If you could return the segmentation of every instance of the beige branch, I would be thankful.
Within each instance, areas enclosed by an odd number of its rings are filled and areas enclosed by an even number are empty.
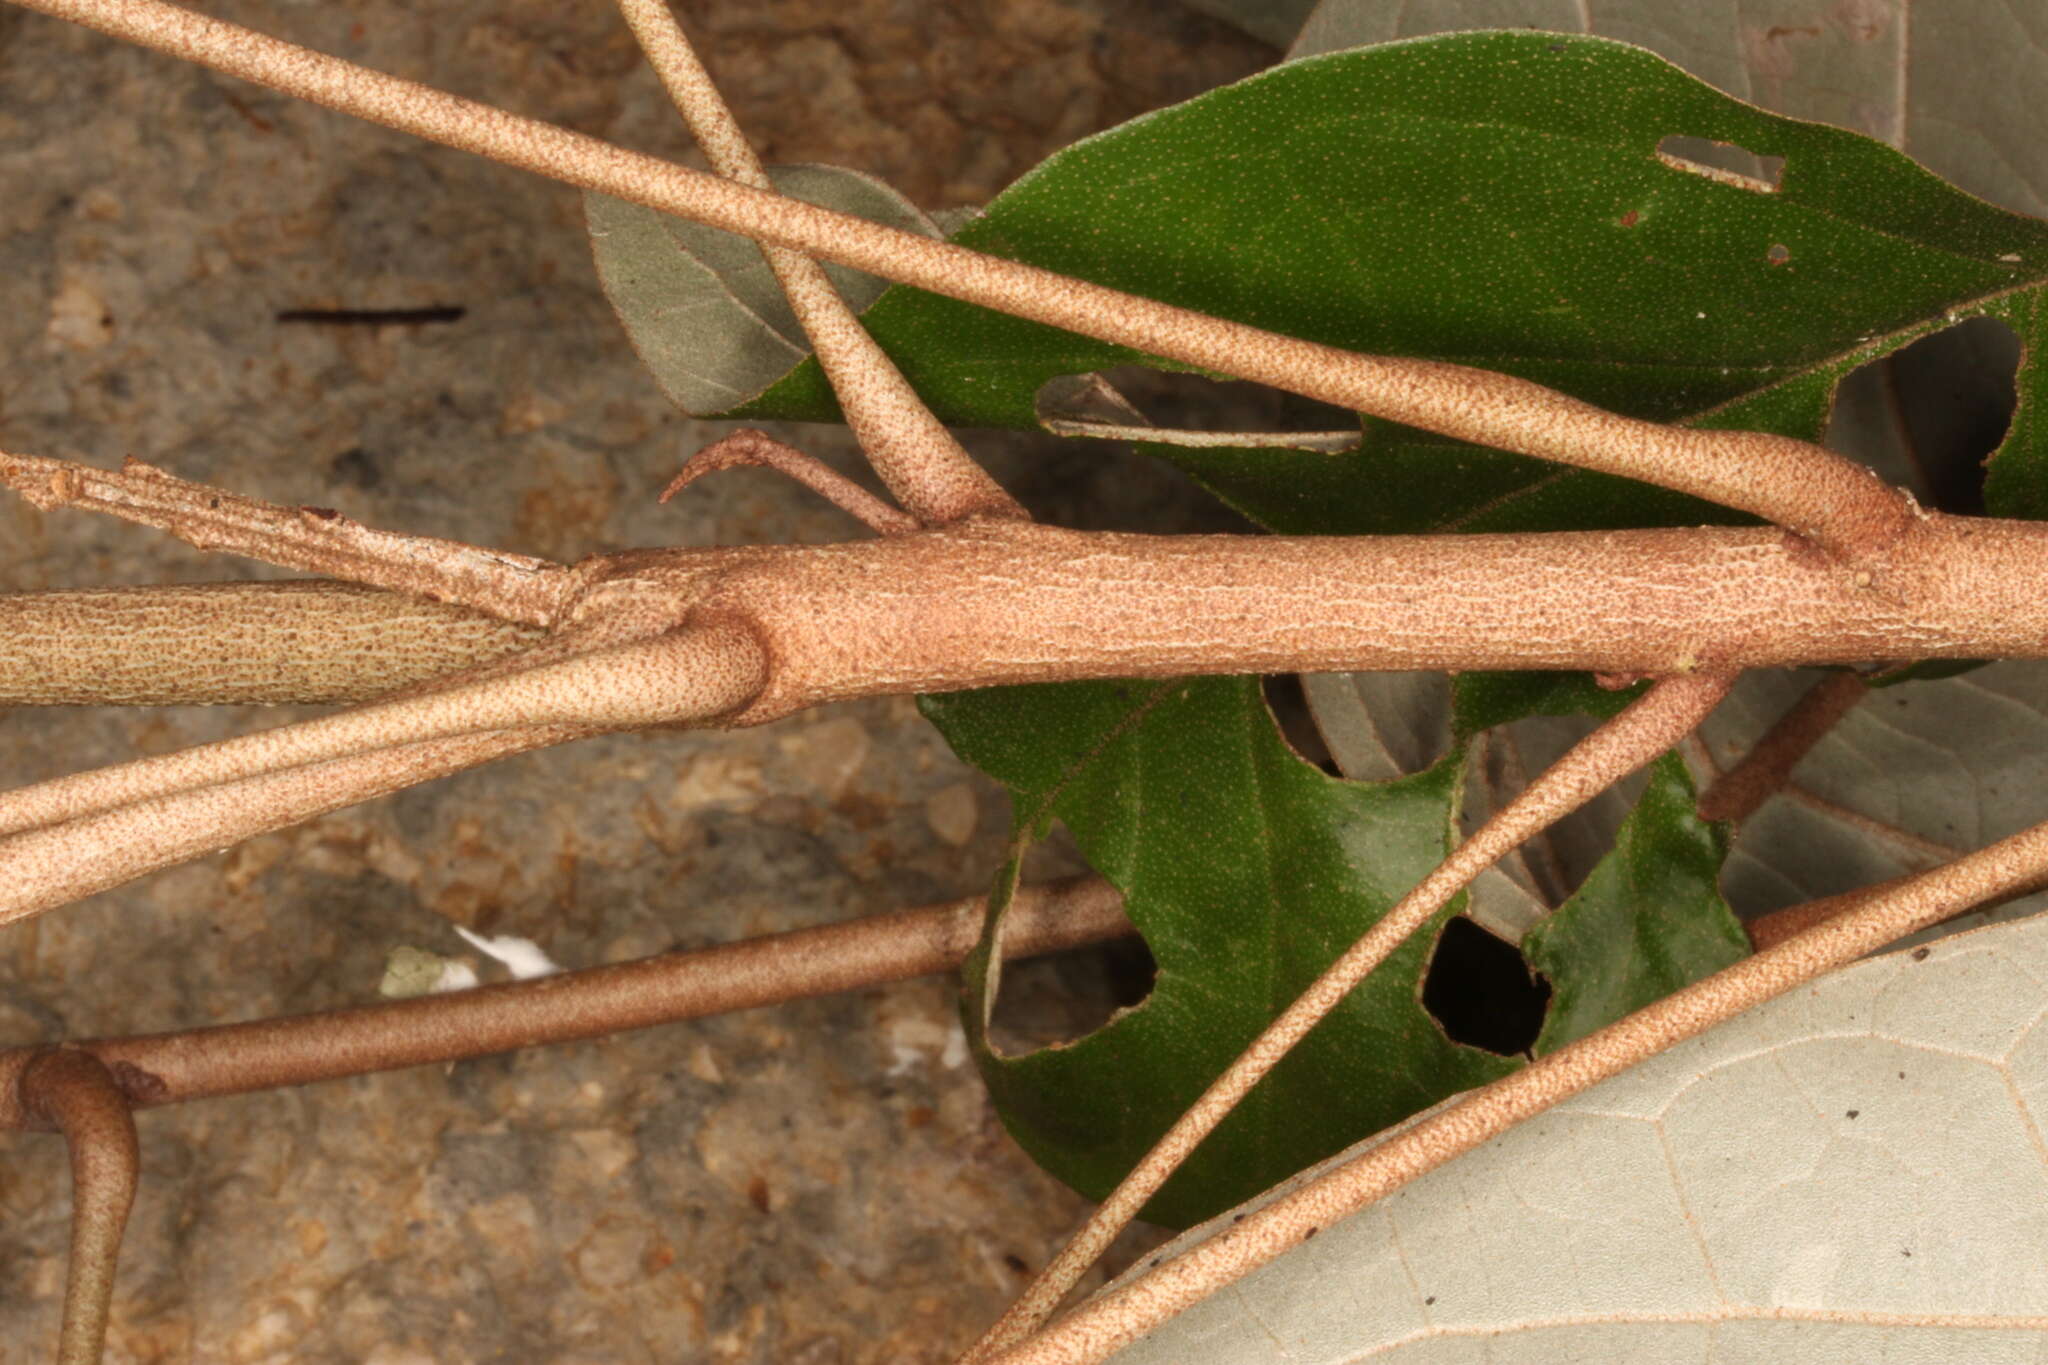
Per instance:
[[[155,0],[16,0],[36,9],[340,111],[572,184],[1003,312],[1487,446],[1659,484],[1765,517],[1852,559],[1886,546],[1915,522],[1911,501],[1861,466],[1816,445],[1770,434],[1677,429],[1613,414],[1526,380],[1441,362],[1360,355],[1225,321],[885,227],[630,152],[588,137],[393,77]]]
[[[0,924],[28,916],[204,852],[505,754],[602,731],[712,719],[736,709],[759,691],[766,663],[749,634],[730,627],[706,627],[595,650],[297,724],[54,780],[0,795]],[[550,641],[550,647],[568,653],[575,641]]]
[[[296,582],[221,583],[0,594],[0,706],[344,703],[365,701],[513,654],[544,639],[543,631],[463,608],[347,583],[304,579]]]
[[[963,1359],[977,1363],[1024,1338],[1047,1318],[1151,1197],[1266,1074],[1371,972],[1488,866],[1675,744],[1725,696],[1733,679],[1721,674],[1667,679],[1568,751],[1489,820],[1345,951],[1219,1076],[1155,1144],[1004,1315]]]
[[[1027,513],[983,471],[925,405],[895,365],[867,333],[815,260],[781,246],[761,248],[811,343],[852,430],[878,475],[922,524],[939,525],[978,515],[1024,518]],[[769,191],[771,184],[755,153],[664,0],[619,0],[619,7],[660,79],[718,174],[743,185]]]
[[[64,460],[0,452],[0,481],[41,508],[77,507],[161,529],[203,550],[228,552],[276,565],[469,607],[511,621],[543,626],[552,622],[576,589],[574,572],[550,561],[451,541],[371,529],[324,507],[288,507],[182,479],[131,458],[118,473]]]
[[[1092,1365],[1203,1298],[1275,1259],[1318,1229],[1357,1212],[1528,1118],[1732,1017],[1918,930],[1976,906],[2016,894],[2048,877],[2048,824],[2042,824],[1923,874],[1893,884],[1850,909],[1547,1056],[1381,1142],[1115,1291],[1089,1301],[995,1361],[1002,1365]]]

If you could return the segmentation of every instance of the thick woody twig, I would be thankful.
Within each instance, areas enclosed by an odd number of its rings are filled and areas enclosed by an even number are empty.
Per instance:
[[[1024,519],[1028,515],[972,458],[922,401],[898,369],[863,328],[816,261],[780,246],[763,246],[762,251],[811,343],[849,425],[877,473],[921,524],[941,526],[976,514]],[[619,0],[619,7],[670,96],[719,175],[759,190],[772,189],[763,167],[664,0]]]
[[[581,563],[571,621],[716,619],[745,623],[773,662],[762,694],[731,723],[757,724],[825,701],[1013,683],[1124,676],[1405,669],[1576,669],[1630,676],[1920,658],[2042,657],[2048,654],[2048,525],[1931,514],[1873,570],[1837,564],[1781,530],[1738,528],[1359,538],[1123,535],[989,521],[842,544],[633,551]]]
[[[102,1358],[120,1245],[139,1178],[139,1146],[129,1103],[106,1064],[90,1054],[69,1047],[30,1052],[12,1085],[1,1083],[0,1110],[10,1098],[28,1125],[57,1129],[66,1140],[71,1158],[73,1201],[69,1263],[58,1354],[59,1365],[96,1365]]]
[[[1358,1211],[1530,1117],[1691,1037],[1917,930],[1976,906],[2012,896],[2048,878],[2048,822],[1932,870],[1890,885],[1847,913],[1837,915],[1541,1059],[1402,1131],[1109,1294],[1087,1302],[1016,1348],[995,1358],[997,1365],[1093,1365],[1190,1305],[1278,1257],[1314,1231]]]
[[[985,898],[976,898],[498,986],[339,1010],[147,1036],[83,1041],[67,1046],[110,1067],[130,1103],[142,1108],[427,1064],[446,1063],[520,1048],[569,1041],[849,990],[952,969],[976,946],[986,910]],[[1089,876],[1019,890],[1004,951],[1012,959],[1060,951],[1130,932],[1116,888]],[[0,1049],[0,1131],[37,1124],[36,1114],[16,1099],[9,1081],[45,1053]]]
[[[1361,981],[1488,866],[1678,742],[1727,694],[1732,676],[1697,675],[1662,681],[1631,706],[1577,744],[1498,812],[1328,967],[1208,1088],[1155,1144],[1003,1316],[962,1359],[977,1363],[1022,1339],[1047,1319],[1088,1269],[1181,1164],[1267,1073]]]
[[[1916,508],[1867,469],[1816,445],[1770,434],[1681,429],[1619,416],[1528,381],[1447,363],[1357,354],[1218,319],[906,233],[694,171],[390,76],[154,0],[17,0],[25,5],[310,101],[571,184],[1055,327],[1476,443],[1658,484],[1769,519],[1850,560],[1883,548],[1915,526]]]

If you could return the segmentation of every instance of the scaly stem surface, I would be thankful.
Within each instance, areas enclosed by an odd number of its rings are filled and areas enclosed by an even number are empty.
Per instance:
[[[407,595],[327,579],[83,589],[0,595],[0,706],[358,703],[505,658],[546,638],[542,629]]]

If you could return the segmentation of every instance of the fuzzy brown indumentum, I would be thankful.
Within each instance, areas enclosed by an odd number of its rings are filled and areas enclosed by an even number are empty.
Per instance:
[[[29,660],[12,701],[351,701],[337,715],[0,793],[0,921],[21,919],[226,844],[489,759],[590,735],[671,725],[753,726],[846,698],[1085,678],[1361,669],[1576,669],[1657,684],[1509,803],[1255,1043],[976,1351],[977,1360],[1094,1361],[1327,1224],[1577,1090],[1903,933],[2040,880],[2048,839],[2038,828],[1926,874],[1783,917],[1763,952],[1479,1092],[1042,1330],[1084,1264],[1230,1106],[1372,965],[1503,852],[1668,748],[1749,668],[2048,655],[2048,527],[1927,512],[1856,465],[1811,444],[1756,433],[1684,430],[1620,417],[1524,381],[1458,366],[1335,351],[850,219],[773,195],[664,6],[621,0],[629,23],[724,177],[707,176],[146,0],[27,0],[36,8],[400,129],[763,241],[899,512],[764,437],[745,433],[706,453],[680,478],[747,461],[785,471],[862,517],[878,538],[832,545],[640,550],[568,564],[367,528],[324,508],[275,505],[133,464],[119,472],[0,452],[0,480],[41,506],[104,512],[339,583],[42,594],[0,601],[0,620]],[[1032,524],[935,421],[816,278],[816,256],[1129,347],[1484,444],[1660,484],[1759,515],[1762,528],[1358,539],[1090,534]],[[79,1213],[63,1347],[67,1359],[96,1359],[134,1154],[128,1108],[562,1039],[935,970],[958,960],[981,928],[978,904],[487,991],[305,1019],[0,1054],[0,1127],[55,1127],[72,1142]],[[1702,804],[1739,819],[1861,693],[1854,680],[1821,685]],[[1005,952],[1038,951],[1118,930],[1115,894],[1092,883],[1035,894],[1001,929]],[[296,638],[318,644],[289,677],[260,659],[284,603]]]

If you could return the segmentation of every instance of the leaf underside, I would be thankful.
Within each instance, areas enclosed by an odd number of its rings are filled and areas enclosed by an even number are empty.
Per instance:
[[[1680,1362],[2038,1361],[2048,1345],[2041,1305],[2048,1302],[2048,1183],[2039,1136],[2048,1065],[2039,983],[2048,978],[2048,923],[2038,919],[1951,937],[1924,950],[1886,954],[1788,994],[1559,1105],[1318,1235],[1116,1354],[1117,1365],[1512,1361],[1533,1365],[1583,1361]],[[1228,1216],[1184,1235],[1174,1253],[1232,1225]]]

